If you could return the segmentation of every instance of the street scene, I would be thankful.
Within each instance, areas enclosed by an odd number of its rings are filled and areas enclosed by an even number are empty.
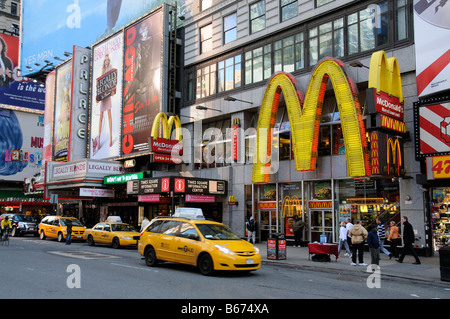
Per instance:
[[[18,303],[24,299],[39,301],[141,301],[167,308],[171,316],[273,315],[301,300],[314,309],[324,301],[381,300],[419,302],[450,299],[450,41],[450,4],[445,1],[409,0],[229,0],[5,0],[0,7],[0,272],[8,277],[0,284],[0,299]]]

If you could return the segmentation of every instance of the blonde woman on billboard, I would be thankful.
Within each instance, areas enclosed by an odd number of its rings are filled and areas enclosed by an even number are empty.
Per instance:
[[[100,149],[100,139],[102,131],[103,117],[105,110],[108,115],[109,128],[110,136],[109,134],[110,140],[110,148],[113,144],[112,137],[112,116],[111,112],[112,106],[112,97],[115,93],[115,90],[112,90],[110,94],[99,102],[100,106],[99,132],[97,138],[93,139],[94,154]],[[112,70],[110,56],[106,54],[103,62],[102,75],[103,76]]]

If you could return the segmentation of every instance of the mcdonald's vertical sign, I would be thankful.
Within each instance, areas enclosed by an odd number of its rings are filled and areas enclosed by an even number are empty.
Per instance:
[[[403,141],[401,137],[396,136],[377,131],[375,131],[370,133],[371,154],[371,159],[372,175],[393,176],[401,176],[405,174],[404,163]]]
[[[239,157],[239,137],[240,139],[239,132],[240,122],[239,118],[233,118],[232,123],[232,160],[234,161],[238,161]]]

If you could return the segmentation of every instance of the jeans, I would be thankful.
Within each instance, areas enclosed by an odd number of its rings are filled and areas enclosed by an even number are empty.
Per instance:
[[[71,244],[71,237],[72,237],[71,233],[67,233],[66,242],[66,244]]]
[[[381,239],[379,242],[380,246],[379,248],[381,253],[382,252],[389,256],[390,254],[391,256],[391,252],[390,252],[384,247],[384,243],[385,239]]]
[[[338,249],[338,256],[341,250],[342,246],[344,246],[344,247],[349,255],[350,254],[351,254],[348,244],[347,240],[345,239],[340,239]]]

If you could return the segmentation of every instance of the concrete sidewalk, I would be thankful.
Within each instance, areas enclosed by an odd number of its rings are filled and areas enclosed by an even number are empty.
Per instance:
[[[318,271],[341,272],[367,272],[367,266],[350,266],[351,258],[344,256],[345,250],[340,252],[340,256],[337,261],[334,255],[331,255],[331,262],[316,262],[309,259],[309,252],[308,247],[297,247],[287,246],[286,260],[277,260],[267,259],[267,242],[255,244],[260,250],[263,264],[268,264],[289,267],[294,267],[307,270]],[[397,277],[416,280],[432,282],[450,286],[450,282],[441,281],[440,271],[439,256],[437,252],[433,257],[425,257],[419,256],[421,263],[420,265],[411,264],[416,260],[410,255],[406,255],[402,263],[398,263],[394,258],[390,259],[387,255],[381,253],[381,259],[379,264],[382,276],[386,276]],[[370,265],[370,252],[364,251],[364,262]]]

